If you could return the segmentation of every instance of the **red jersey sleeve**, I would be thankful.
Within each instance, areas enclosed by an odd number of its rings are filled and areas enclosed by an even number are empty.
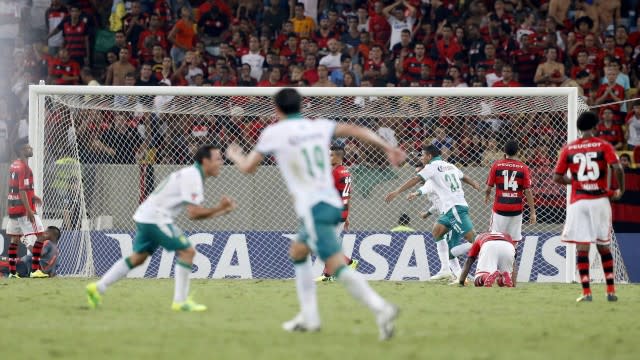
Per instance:
[[[491,167],[489,171],[489,172],[486,184],[491,187],[493,187],[495,184],[495,176],[496,162],[494,162]]]
[[[11,175],[17,178],[18,185],[18,189],[21,190],[28,190],[31,188],[29,183],[25,183],[26,175],[25,166],[21,166],[14,170],[14,174]]]
[[[478,257],[480,250],[483,241],[478,240],[474,242],[467,255],[469,257]]]
[[[568,147],[564,146],[559,156],[557,164],[556,163],[555,173],[561,175],[565,175],[568,168],[567,157],[567,148]]]

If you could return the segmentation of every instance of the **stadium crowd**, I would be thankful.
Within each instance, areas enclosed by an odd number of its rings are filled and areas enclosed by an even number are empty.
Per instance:
[[[28,99],[27,85],[45,79],[50,84],[165,86],[415,86],[467,87],[576,86],[589,105],[601,105],[600,135],[613,143],[617,150],[640,151],[640,107],[615,102],[635,97],[640,84],[640,35],[633,1],[491,0],[458,1],[374,0],[262,0],[147,0],[131,1],[51,0],[42,19],[30,18],[32,2],[15,0],[3,5],[4,17],[17,17],[17,36],[3,42],[14,51],[5,51],[4,69],[11,85],[0,103],[0,136],[11,140],[27,129],[26,114]],[[369,121],[381,134],[411,150],[418,150],[425,141],[435,143],[458,163],[487,165],[499,154],[499,136],[514,116],[491,120],[490,131],[475,131],[467,116],[433,120],[426,117],[401,121]],[[144,143],[136,130],[139,120],[103,112],[97,124],[75,124],[79,130],[98,128],[87,149],[87,162],[135,163],[136,145]],[[242,116],[242,107],[233,107],[226,121],[187,117],[191,123],[168,132],[172,142],[215,134],[223,143],[238,139],[250,147],[271,118]],[[541,163],[555,156],[543,148],[550,147],[544,136],[563,135],[563,116],[546,115],[529,118],[524,124],[523,138],[535,139],[536,151],[525,152],[529,161]],[[366,107],[364,98],[345,98],[342,107]],[[33,21],[44,21],[45,32],[34,31]],[[167,158],[164,162],[189,161],[185,159]],[[629,153],[633,163],[640,154]]]

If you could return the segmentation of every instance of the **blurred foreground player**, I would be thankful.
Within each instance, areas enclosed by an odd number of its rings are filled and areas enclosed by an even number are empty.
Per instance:
[[[610,200],[619,200],[625,191],[624,173],[615,150],[611,144],[594,136],[595,129],[599,121],[598,116],[592,112],[581,113],[577,121],[577,126],[581,134],[580,138],[564,146],[559,156],[553,179],[558,184],[571,185],[571,194],[564,227],[561,237],[562,241],[576,244],[578,269],[583,291],[577,302],[592,301],[589,273],[589,251],[591,243],[595,243],[599,252],[606,281],[607,301],[617,301],[614,283],[614,261],[610,249],[612,218]],[[615,190],[608,189],[608,170],[610,165],[613,169],[619,188]],[[567,169],[571,175],[567,177]]]

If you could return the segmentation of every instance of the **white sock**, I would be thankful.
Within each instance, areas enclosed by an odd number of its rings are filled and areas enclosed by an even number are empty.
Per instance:
[[[97,285],[98,291],[103,294],[106,291],[107,287],[126,276],[131,269],[127,262],[124,258],[117,261],[103,276],[98,282]]]
[[[294,267],[296,276],[296,288],[302,314],[308,325],[316,326],[320,324],[316,292],[316,285],[313,276],[313,270],[310,257],[308,256],[304,262],[294,263]]]
[[[451,249],[451,254],[456,257],[462,256],[468,252],[472,245],[471,243],[465,241],[464,243],[457,246]]]
[[[190,282],[189,276],[191,272],[192,265],[183,262],[177,259],[175,266],[174,272],[175,284],[174,293],[174,297],[173,301],[177,303],[181,303],[187,300],[189,292],[189,288]]]
[[[462,270],[459,262],[458,258],[454,258],[449,260],[450,262],[450,267],[451,271],[455,274],[455,276],[459,278],[460,275]]]
[[[371,310],[376,313],[381,311],[385,308],[386,301],[371,288],[361,274],[346,266],[338,271],[338,280],[344,284],[344,285],[353,297],[365,305]]]
[[[441,240],[436,242],[438,255],[439,258],[441,263],[441,267],[440,272],[449,272],[449,250],[448,245],[446,240]]]

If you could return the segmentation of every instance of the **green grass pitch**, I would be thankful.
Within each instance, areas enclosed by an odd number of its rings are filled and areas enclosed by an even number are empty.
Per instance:
[[[379,343],[373,315],[357,304],[338,283],[320,283],[318,289],[323,328],[319,334],[288,334],[279,329],[281,322],[291,319],[298,309],[293,281],[225,280],[199,280],[191,282],[195,300],[210,306],[206,313],[173,313],[170,308],[174,280],[124,280],[110,288],[100,309],[88,310],[83,289],[88,280],[59,278],[55,279],[0,279],[0,310],[3,331],[0,340],[0,349],[7,359],[171,359],[176,360],[199,359],[447,359],[638,359],[640,338],[640,285],[622,285],[618,287],[619,303],[606,303],[602,284],[594,287],[594,303],[574,303],[579,293],[579,285],[541,284],[524,284],[514,289],[459,288],[441,284],[420,282],[373,282],[372,286],[402,309],[395,338],[385,343]]]

